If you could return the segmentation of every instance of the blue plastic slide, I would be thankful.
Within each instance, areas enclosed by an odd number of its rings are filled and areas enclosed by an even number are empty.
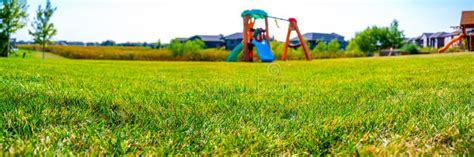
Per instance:
[[[271,51],[269,46],[266,40],[262,40],[261,42],[256,41],[258,40],[253,39],[252,42],[255,46],[259,59],[263,62],[272,62],[276,59]]]

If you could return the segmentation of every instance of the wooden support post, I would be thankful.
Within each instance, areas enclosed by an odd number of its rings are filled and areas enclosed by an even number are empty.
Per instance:
[[[248,42],[250,38],[248,35],[249,30],[250,30],[249,26],[250,16],[246,15],[248,16],[243,17],[243,26],[244,24],[243,33],[242,48],[243,59],[244,61],[248,61],[250,60],[249,51],[249,47]]]
[[[460,26],[462,27],[462,32],[465,36],[466,41],[469,41],[468,36],[470,35],[468,35],[466,30],[466,26],[462,25],[464,26]],[[462,45],[466,48],[463,48],[468,50],[466,51],[470,51],[471,49],[470,45],[471,46],[468,42],[467,44],[467,42],[463,44],[463,42],[461,39],[461,45]]]
[[[290,43],[290,37],[292,29],[291,24],[290,22],[290,28],[289,26],[285,42],[283,51],[282,55],[282,59],[280,60],[285,61],[287,60],[288,47]]]
[[[294,27],[297,33],[299,41],[300,41],[300,44],[303,48],[304,53],[306,60],[312,60],[310,55],[308,46],[306,44],[306,42],[305,42],[303,37],[297,25],[296,26],[296,21]]]
[[[253,29],[256,22],[256,19],[254,19],[250,18],[249,22],[248,31],[248,43],[251,43],[253,38],[253,33],[255,31],[251,29]],[[253,46],[249,46],[248,51],[249,51],[249,55],[248,60],[245,61],[249,62],[253,62],[254,57],[254,53]]]
[[[268,17],[265,17],[265,28],[266,30],[265,35],[266,41],[268,42],[268,46],[270,47],[271,50],[270,39],[271,41],[270,36],[269,34],[270,34],[269,30]]]
[[[474,47],[472,46],[474,46],[472,40],[473,40],[473,36],[471,35],[469,35],[469,48],[468,46],[469,50],[470,51],[474,51]]]
[[[290,25],[289,23],[288,33],[286,39],[282,56],[282,61],[286,61],[287,59],[288,47],[290,43],[290,36],[292,31],[296,31],[300,44],[303,48],[304,54],[307,61],[311,60],[311,56],[310,55],[308,46],[306,44],[297,24],[297,20],[293,18],[291,18],[289,19]]]

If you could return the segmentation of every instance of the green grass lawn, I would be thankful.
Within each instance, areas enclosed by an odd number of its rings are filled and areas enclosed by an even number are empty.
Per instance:
[[[316,154],[391,154],[396,153],[427,154],[465,154],[474,152],[474,53],[461,53],[459,54],[429,55],[405,57],[346,59],[279,62],[273,64],[251,63],[157,62],[121,61],[53,60],[9,58],[0,60],[0,151],[4,154],[127,154],[131,155],[184,154]]]

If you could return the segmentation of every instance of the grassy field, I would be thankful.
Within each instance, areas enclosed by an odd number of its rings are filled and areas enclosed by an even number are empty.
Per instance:
[[[50,60],[9,58],[0,60],[0,149],[3,155],[14,154],[125,154],[132,155],[185,154],[189,155],[198,154],[344,154],[348,155],[367,154],[388,154],[399,153],[432,155],[437,154],[469,154],[474,152],[474,53],[469,53],[439,55],[426,55],[410,57],[342,59],[307,61],[277,62],[273,64],[252,63],[158,62],[70,60]]]

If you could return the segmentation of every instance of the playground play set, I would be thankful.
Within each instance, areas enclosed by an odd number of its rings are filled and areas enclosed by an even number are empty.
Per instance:
[[[290,35],[294,30],[297,34],[299,42],[303,49],[306,60],[311,60],[311,58],[308,47],[304,41],[295,18],[284,19],[270,16],[263,10],[253,9],[255,10],[246,10],[240,15],[243,19],[243,38],[242,43],[235,47],[234,49],[227,58],[227,62],[234,62],[238,60],[240,54],[242,53],[243,61],[250,62],[254,61],[254,48],[256,49],[258,57],[262,62],[272,62],[276,59],[271,50],[268,19],[271,18],[277,20],[289,22],[288,30],[281,60],[286,61],[287,59],[288,48],[290,43]],[[442,48],[438,50],[439,53],[443,53],[450,48],[452,44],[457,43],[463,39],[466,39],[467,43],[467,47],[469,51],[474,51],[474,11],[463,11],[461,19],[461,24],[457,27],[461,30],[460,34],[447,43]],[[264,19],[265,25],[265,29],[261,28],[254,28],[255,22],[260,19]]]
[[[439,53],[443,53],[450,48],[452,44],[456,43],[465,39],[466,43],[467,46],[466,46],[469,51],[474,51],[474,11],[463,11],[461,18],[461,22],[459,27],[455,27],[462,31],[461,32],[458,36],[455,37],[445,45],[445,46],[438,50]]]
[[[261,10],[253,9],[255,10],[248,10],[244,11],[241,15],[243,19],[243,38],[242,43],[237,46],[230,54],[227,59],[228,62],[233,62],[237,61],[240,54],[242,53],[243,61],[252,62],[254,58],[254,48],[256,49],[258,57],[262,62],[272,62],[276,59],[271,50],[268,20],[270,18],[277,20],[285,21],[289,22],[288,34],[287,35],[282,56],[283,61],[287,60],[288,47],[290,43],[290,38],[291,32],[296,31],[300,44],[303,48],[306,60],[311,60],[311,58],[308,47],[304,41],[300,31],[297,24],[297,20],[294,18],[285,19],[276,17],[269,16],[265,11]],[[255,22],[260,19],[264,19],[265,23],[265,29],[261,28],[254,28]]]

